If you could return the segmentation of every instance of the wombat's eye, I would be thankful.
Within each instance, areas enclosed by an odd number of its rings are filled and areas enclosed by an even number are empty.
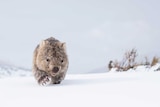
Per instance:
[[[47,58],[46,61],[49,62],[51,60]]]

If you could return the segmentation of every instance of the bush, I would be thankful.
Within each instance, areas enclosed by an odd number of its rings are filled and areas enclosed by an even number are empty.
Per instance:
[[[124,57],[122,61],[120,62],[117,61],[117,60],[113,62],[114,61],[110,61],[108,66],[110,70],[112,68],[117,68],[117,71],[126,71],[131,68],[134,68],[136,64],[135,60],[137,56],[137,50],[135,49],[134,49],[127,51],[124,55]]]
[[[152,66],[156,65],[159,61],[159,58],[155,56],[156,57],[153,57],[151,65]]]
[[[113,61],[111,60],[108,65],[108,69],[111,70],[112,69],[114,65],[113,66]]]
[[[111,60],[108,65],[109,70],[113,69],[111,68],[116,68],[116,71],[127,71],[127,70],[136,68],[138,66],[143,65],[148,66],[146,67],[157,65],[155,64],[159,63],[160,59],[157,57],[153,57],[153,59],[151,63],[149,61],[147,57],[145,57],[145,61],[144,63],[140,63],[136,62],[136,59],[138,55],[137,52],[137,50],[133,48],[132,50],[126,51],[122,60],[123,61],[116,61],[118,60],[113,61]]]

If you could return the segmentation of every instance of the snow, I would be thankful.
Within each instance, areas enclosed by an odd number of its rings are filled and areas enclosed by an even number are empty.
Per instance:
[[[141,66],[140,72],[111,72],[101,73],[79,74],[68,74],[65,79],[62,83],[58,85],[40,86],[36,83],[35,79],[31,76],[21,77],[17,76],[2,78],[0,80],[0,100],[1,102],[0,107],[53,107],[51,106],[60,107],[65,107],[63,106],[70,107],[119,107],[117,106],[124,107],[160,107],[160,101],[159,103],[160,95],[160,71],[152,72],[143,72],[144,68]]]

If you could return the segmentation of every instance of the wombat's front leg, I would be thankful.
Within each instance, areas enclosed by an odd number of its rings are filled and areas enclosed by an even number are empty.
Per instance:
[[[54,77],[52,77],[52,84],[60,84],[61,82],[64,78],[65,74],[64,73],[60,73],[60,74]]]
[[[45,85],[50,84],[51,80],[51,78],[46,72],[39,70],[37,70],[34,74],[35,77],[38,83],[38,84],[43,85]]]

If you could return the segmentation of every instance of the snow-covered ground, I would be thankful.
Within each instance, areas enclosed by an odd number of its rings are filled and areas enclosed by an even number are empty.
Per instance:
[[[139,71],[133,72],[134,71],[126,72],[111,72],[101,73],[79,74],[68,74],[65,79],[62,83],[58,85],[40,86],[36,83],[35,79],[31,76],[23,77],[15,77],[17,76],[11,77],[1,78],[0,81],[0,107],[65,107],[121,107],[160,107],[160,71],[155,71],[153,70],[149,72],[144,69],[144,67],[140,67]]]

